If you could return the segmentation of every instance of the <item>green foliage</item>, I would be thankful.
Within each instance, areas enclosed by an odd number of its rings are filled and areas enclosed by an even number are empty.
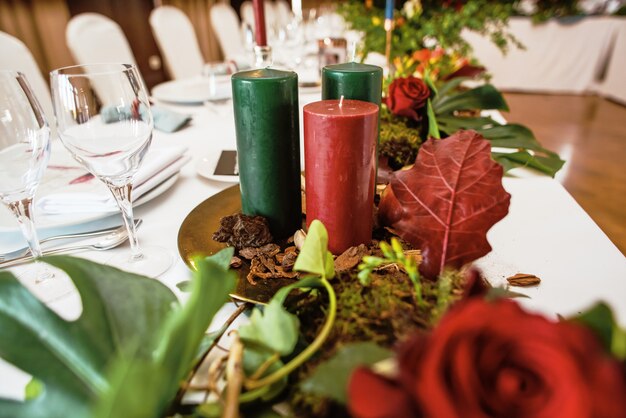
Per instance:
[[[599,303],[571,320],[580,323],[593,330],[598,336],[607,350],[616,358],[622,360],[626,360],[626,330],[620,328],[615,319],[610,307],[604,303]]]
[[[492,148],[506,148],[514,150],[513,152],[494,151],[491,156],[507,170],[517,167],[524,166],[540,171],[553,177],[565,163],[557,154],[542,147],[528,128],[518,124],[509,124],[503,125],[488,116],[463,115],[469,110],[476,112],[490,110],[508,110],[508,106],[501,93],[492,86],[488,84],[468,90],[458,91],[461,82],[467,79],[454,79],[439,87],[439,93],[433,100],[433,107],[440,130],[449,136],[460,129],[473,129],[490,141]]]
[[[361,263],[358,267],[359,269],[358,278],[364,286],[368,286],[371,280],[370,276],[373,270],[388,264],[396,264],[402,268],[407,274],[413,285],[416,299],[419,305],[423,305],[423,296],[417,262],[414,257],[406,255],[399,241],[395,237],[391,239],[391,245],[383,241],[379,244],[385,258],[370,256],[364,256]]]
[[[9,272],[0,272],[0,353],[2,358],[36,377],[27,388],[29,401],[22,402],[0,399],[0,417],[36,417],[65,416],[71,412],[72,417],[156,417],[162,414],[178,389],[178,383],[191,367],[199,343],[214,314],[223,304],[234,285],[233,275],[209,261],[200,263],[189,300],[182,308],[172,292],[158,281],[74,257],[58,256],[43,258],[46,262],[66,272],[74,283],[81,297],[83,309],[81,316],[73,322],[65,321],[35,298]]]
[[[331,279],[335,276],[334,267],[334,263],[332,255],[327,249],[328,243],[328,234],[322,223],[318,220],[313,220],[310,225],[308,231],[304,244],[294,266],[294,270],[312,273],[318,275],[324,279]]]
[[[370,366],[378,362],[389,358],[393,356],[393,351],[381,347],[371,342],[360,342],[346,345],[340,348],[336,354],[332,358],[318,366],[309,378],[302,382],[300,387],[303,392],[307,392],[322,396],[327,397],[343,404],[347,402],[347,389],[350,377],[353,371],[360,366]]]
[[[514,14],[514,1],[470,0],[459,9],[452,4],[448,5],[444,2],[433,0],[423,0],[419,2],[410,0],[406,3],[419,3],[422,7],[415,7],[410,11],[408,6],[395,13],[395,27],[393,31],[391,59],[403,57],[426,47],[427,40],[431,40],[444,49],[451,55],[468,56],[472,49],[462,36],[462,31],[466,29],[486,35],[501,51],[506,52],[510,45],[520,46],[519,42],[507,31],[508,18]],[[365,32],[363,56],[370,52],[385,53],[384,9],[377,7],[367,9],[362,0],[351,0],[340,3],[339,11],[353,29]]]

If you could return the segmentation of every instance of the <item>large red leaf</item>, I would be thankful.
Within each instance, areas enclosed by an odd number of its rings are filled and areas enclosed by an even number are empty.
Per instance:
[[[425,277],[436,278],[446,265],[457,268],[488,253],[491,249],[486,237],[487,231],[508,213],[510,196],[502,186],[502,167],[491,159],[491,144],[475,131],[460,131],[444,140],[430,139],[421,146],[415,166],[409,170],[395,172],[380,202],[379,215],[381,223],[394,229],[398,235],[422,250],[423,260],[419,270]]]

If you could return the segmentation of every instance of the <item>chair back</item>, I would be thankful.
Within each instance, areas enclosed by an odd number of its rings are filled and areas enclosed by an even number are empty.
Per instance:
[[[4,32],[0,32],[0,70],[12,70],[22,72],[26,77],[43,110],[49,125],[54,132],[55,121],[49,86],[42,74],[32,54],[26,45],[20,40]]]
[[[151,12],[149,21],[157,44],[165,62],[165,66],[171,78],[176,79],[189,78],[200,75],[205,61],[200,48],[194,28],[188,16],[181,10],[172,6],[160,6]]]
[[[276,0],[274,7],[276,15],[275,20],[276,18],[276,23],[278,28],[283,28],[287,26],[293,19],[293,15],[289,5],[286,0]]]
[[[223,3],[217,3],[212,6],[210,10],[210,17],[213,30],[217,38],[225,59],[228,60],[234,60],[246,54],[244,43],[240,29],[239,20],[235,11],[229,4]]]
[[[96,13],[82,13],[71,18],[66,29],[66,42],[76,62],[81,65],[99,63],[117,63],[136,64],[132,50],[124,33],[119,25],[114,21],[103,15]]]

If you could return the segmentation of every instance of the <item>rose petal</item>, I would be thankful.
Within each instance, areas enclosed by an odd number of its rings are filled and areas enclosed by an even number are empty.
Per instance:
[[[418,417],[413,408],[409,394],[403,390],[401,386],[394,382],[376,374],[369,369],[361,367],[355,370],[350,379],[348,390],[349,408],[351,415],[355,418],[405,418]]]

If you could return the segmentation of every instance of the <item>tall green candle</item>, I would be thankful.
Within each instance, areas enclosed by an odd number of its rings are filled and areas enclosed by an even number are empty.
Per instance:
[[[322,99],[340,99],[342,95],[346,99],[351,99],[371,102],[380,106],[382,94],[382,79],[383,71],[381,67],[353,62],[344,63],[325,66],[322,70]]]
[[[292,234],[301,227],[302,217],[300,182],[300,153],[299,128],[298,81],[296,73],[265,68],[235,73],[232,78],[233,102],[237,142],[239,174],[243,214],[251,215],[261,215],[268,218],[272,234],[277,238],[284,238]]]

